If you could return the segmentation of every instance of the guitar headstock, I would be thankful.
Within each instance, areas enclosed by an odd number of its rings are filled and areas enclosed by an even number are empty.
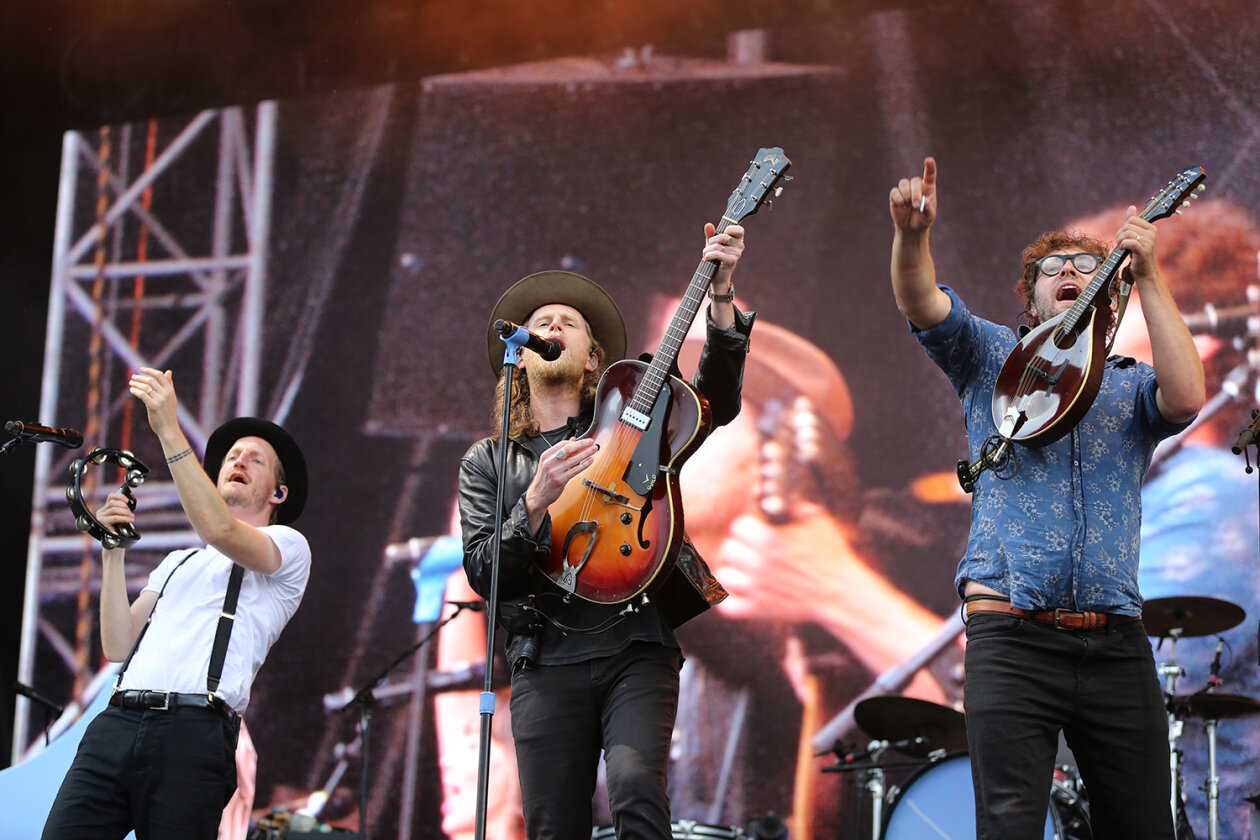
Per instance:
[[[1152,222],[1167,218],[1175,212],[1180,213],[1179,205],[1187,204],[1194,198],[1195,194],[1206,189],[1202,184],[1206,177],[1205,170],[1200,166],[1192,166],[1185,169],[1174,178],[1158,193],[1152,197],[1140,214],[1143,219]]]
[[[767,204],[782,191],[781,181],[785,180],[785,174],[791,163],[781,148],[760,148],[739,185],[729,198],[724,217],[727,224],[737,224],[758,211],[763,203]]]

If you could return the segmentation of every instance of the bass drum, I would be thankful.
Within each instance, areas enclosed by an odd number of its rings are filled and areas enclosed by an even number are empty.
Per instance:
[[[883,840],[924,840],[928,838],[971,839],[976,837],[974,792],[968,753],[963,752],[951,754],[918,770],[908,781],[891,806],[882,835]],[[1047,812],[1043,840],[1065,840],[1057,813],[1052,806]]]
[[[744,840],[746,835],[740,828],[719,826],[698,823],[691,820],[679,820],[671,823],[671,834],[672,840]],[[594,829],[591,840],[615,840],[615,831],[611,825]]]

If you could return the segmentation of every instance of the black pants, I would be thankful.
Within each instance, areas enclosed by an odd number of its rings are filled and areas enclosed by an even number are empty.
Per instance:
[[[601,749],[605,756],[610,807],[618,840],[668,840],[671,836],[666,777],[669,746],[677,707],[680,652],[657,645],[636,644],[614,656],[571,665],[535,666],[521,670],[513,675],[510,705],[527,832],[530,840],[590,840],[592,829],[591,799],[594,793]]]
[[[976,801],[978,837],[982,840],[1020,840],[1043,837],[1059,730],[1074,753],[1087,792],[1094,837],[1100,840],[1171,840],[1174,836],[1170,804],[1167,717],[1150,644],[1141,621],[1093,631],[1065,631],[1027,620],[980,613],[967,621],[965,705]]]
[[[133,828],[138,840],[215,840],[223,810],[236,788],[236,727],[222,714],[213,710],[183,707],[170,711],[126,710],[107,706],[87,728],[73,762],[59,790],[43,832],[43,840],[72,840],[122,838]]]

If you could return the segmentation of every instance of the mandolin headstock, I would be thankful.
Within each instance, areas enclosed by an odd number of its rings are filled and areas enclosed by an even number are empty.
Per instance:
[[[1181,213],[1180,206],[1188,204],[1198,192],[1202,192],[1206,188],[1202,183],[1207,176],[1202,166],[1193,166],[1185,169],[1175,177],[1158,193],[1152,197],[1140,214],[1143,219],[1152,222],[1167,218],[1175,212]]]

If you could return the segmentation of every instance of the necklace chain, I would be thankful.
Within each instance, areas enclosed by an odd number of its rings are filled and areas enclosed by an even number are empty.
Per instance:
[[[569,430],[566,426],[548,433],[540,430],[539,435],[549,446],[554,446],[566,437]],[[557,435],[554,439],[549,435]]]

